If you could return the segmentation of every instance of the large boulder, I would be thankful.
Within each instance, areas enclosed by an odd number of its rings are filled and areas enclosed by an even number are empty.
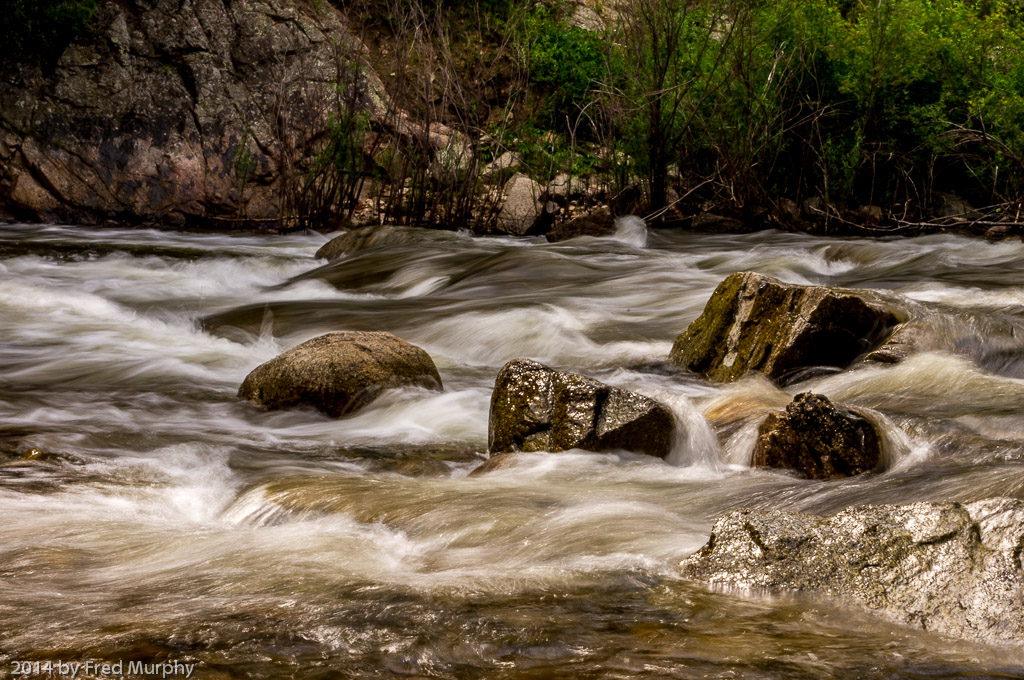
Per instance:
[[[591,451],[626,450],[664,458],[670,452],[675,421],[670,409],[651,399],[580,375],[555,370],[529,359],[514,359],[499,371],[491,398],[488,441],[490,453],[549,451],[554,452],[577,448]]]
[[[543,213],[543,205],[540,200],[543,190],[539,183],[522,174],[516,174],[505,184],[504,191],[506,198],[497,217],[497,226],[500,231],[511,235],[522,236],[528,231]]]
[[[1024,642],[1024,585],[1021,547],[1024,543],[1024,500],[998,498],[962,505],[958,503],[919,503],[908,505],[869,505],[850,508],[830,517],[790,512],[745,509],[729,513],[715,523],[709,541],[702,549],[681,563],[682,576],[718,587],[726,586],[771,591],[801,591],[817,593],[867,608],[894,622],[989,643],[1019,645]]]
[[[376,399],[385,389],[408,386],[439,390],[443,389],[440,377],[432,360],[424,350],[386,332],[349,332],[329,333],[304,342],[254,369],[241,384],[238,395],[267,410],[274,410],[309,405],[333,417],[339,417],[358,410]]]
[[[717,287],[702,313],[674,343],[669,358],[676,364],[716,381],[731,382],[751,371],[758,371],[782,385],[799,380],[813,367],[847,367],[859,356],[879,346],[901,320],[896,311],[879,296],[869,292],[787,284],[755,272],[739,272],[728,277]]]
[[[616,230],[615,220],[610,211],[606,206],[592,212],[555,225],[545,236],[549,242],[556,242],[581,236],[591,236],[600,237],[613,235]]]
[[[756,466],[789,469],[811,479],[826,479],[856,475],[877,468],[881,460],[881,441],[872,423],[856,412],[835,406],[824,396],[807,392],[798,394],[785,410],[770,413],[759,427],[752,462]]]

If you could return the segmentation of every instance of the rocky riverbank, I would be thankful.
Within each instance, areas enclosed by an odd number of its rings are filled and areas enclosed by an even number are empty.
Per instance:
[[[411,91],[386,72],[387,55],[401,51],[401,38],[355,26],[353,19],[331,2],[188,0],[174,9],[135,0],[98,3],[88,29],[50,61],[7,57],[0,100],[0,220],[13,221],[146,225],[179,228],[286,231],[400,223],[516,235],[547,235],[552,242],[579,235],[604,235],[613,230],[612,216],[637,213],[654,225],[724,233],[777,229],[827,234],[906,235],[949,230],[1000,238],[1020,235],[1019,208],[1009,200],[979,210],[952,192],[937,194],[921,220],[907,220],[907,208],[827,204],[820,196],[744,203],[699,193],[709,182],[685,178],[677,166],[665,168],[663,205],[650,205],[651,181],[625,153],[590,140],[584,153],[574,136],[570,147],[555,152],[556,131],[511,130],[509,112],[491,100],[506,96],[505,109],[516,107],[512,93],[523,84],[495,75],[486,85],[499,93],[468,108],[493,107],[490,117],[470,127],[451,111],[472,85],[457,79],[456,92]],[[579,1],[560,9],[565,30],[586,44],[621,28],[620,2],[603,4]],[[413,79],[448,77],[456,65],[437,63]],[[482,47],[496,65],[507,58],[500,44]],[[524,149],[544,155],[544,164],[527,158]],[[586,156],[586,170],[573,165],[577,153]]]
[[[350,34],[341,14],[328,6],[319,14],[306,4],[277,0],[230,3],[219,0],[191,0],[175,7],[145,2],[99,3],[92,33],[67,47],[51,70],[27,60],[6,71],[0,101],[0,167],[0,193],[5,211],[14,218],[96,224],[108,221],[183,226],[277,225],[290,193],[295,193],[327,124],[332,84],[340,81],[347,63],[358,56],[360,46]],[[366,108],[371,108],[375,83],[368,83]]]
[[[375,157],[396,145],[418,145],[429,161],[430,182],[436,185],[452,163],[474,179],[461,222],[444,225],[517,234],[547,232],[556,216],[567,219],[586,205],[597,205],[606,188],[556,173],[546,186],[516,172],[522,160],[512,154],[488,164],[481,158],[482,146],[438,121],[419,123],[392,97],[371,65],[368,48],[354,34],[344,13],[330,3],[300,3],[278,0],[231,3],[220,0],[191,0],[173,9],[145,2],[99,2],[90,30],[66,48],[53,65],[31,58],[6,63],[0,106],[0,219],[87,224],[142,224],[181,228],[283,230],[305,227],[332,230],[341,224],[380,224],[402,218],[381,208],[401,209],[409,189],[373,182]],[[369,165],[339,176],[314,178],[315,170],[336,144],[350,145],[346,153],[362,156]],[[322,182],[346,182],[344,197],[326,193]],[[352,130],[338,132],[343,110],[350,111]],[[438,184],[432,192],[450,191]]]

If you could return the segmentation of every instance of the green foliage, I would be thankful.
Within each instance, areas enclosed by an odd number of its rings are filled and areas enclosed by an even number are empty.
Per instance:
[[[689,154],[700,154],[701,135],[707,133],[706,124],[712,119],[714,103],[727,82],[726,56],[730,41],[722,29],[732,21],[721,3],[690,4],[687,0],[636,0],[623,14],[623,25],[620,29],[622,44],[620,58],[610,61],[617,68],[610,91],[615,93],[617,107],[627,116],[622,136],[626,142],[624,148],[632,166],[628,171],[646,178],[649,200],[653,207],[661,207],[666,202],[668,169],[673,163],[690,164]]]
[[[992,2],[987,8],[957,0],[885,0],[877,3],[862,3],[835,29],[838,39],[831,55],[832,66],[840,76],[840,97],[829,105],[842,113],[827,134],[857,155],[843,159],[854,175],[846,198],[854,202],[888,204],[908,201],[926,204],[934,190],[970,190],[976,200],[987,200],[1001,190],[1018,191],[1020,178],[1004,174],[1003,181],[1014,183],[996,186],[995,166],[1019,163],[1024,152],[1019,133],[1021,121],[1013,103],[1021,101],[1024,82],[1010,74],[1020,66],[1020,33],[1006,3]]]
[[[523,166],[522,171],[541,182],[546,182],[557,174],[565,172],[577,178],[600,172],[602,164],[594,149],[593,144],[588,142],[578,146],[574,146],[569,135],[558,133],[532,125],[525,125],[518,129],[514,139],[509,140],[509,147],[521,157]]]
[[[954,191],[978,206],[1024,197],[1024,5],[1014,0],[623,0],[617,5],[620,22],[599,33],[573,26],[565,0],[398,0],[371,14],[393,30],[395,63],[376,66],[410,118],[456,130],[483,162],[509,149],[523,157],[523,170],[544,183],[560,172],[603,174],[615,193],[635,183],[654,211],[683,194],[694,212],[709,206],[749,218],[787,198],[797,202],[819,195],[837,211],[869,204],[910,216],[926,216],[942,192]],[[480,184],[473,168],[448,167],[423,138],[398,134],[377,160],[398,220],[427,215],[436,223],[449,214],[467,215]],[[353,177],[360,171],[338,142],[324,148],[336,176]],[[337,139],[359,138],[363,133],[343,125],[330,133]],[[428,205],[440,197],[452,198],[451,211]]]
[[[75,37],[87,29],[97,6],[97,0],[9,0],[0,15],[0,42],[3,46],[3,57],[7,59],[20,59],[30,55],[41,57],[48,61],[56,61],[60,54]]]
[[[361,171],[365,158],[361,151],[362,136],[369,130],[369,114],[364,112],[351,115],[331,115],[327,127],[327,143],[315,160],[312,172],[329,169],[343,175],[355,175]]]
[[[241,140],[237,143],[233,157],[233,168],[238,179],[244,185],[251,177],[256,165],[256,159],[249,147],[251,132],[250,126],[247,122],[244,126]]]
[[[594,89],[602,81],[605,74],[605,48],[601,35],[572,25],[556,11],[540,5],[535,8],[524,23],[524,34],[529,54],[529,84],[534,94],[544,99],[539,107],[538,123],[563,132],[573,125],[580,114],[594,99]]]
[[[871,204],[912,211],[926,210],[939,192],[954,190],[979,203],[1017,197],[1024,189],[1024,24],[1019,4],[1008,0],[973,2],[961,0],[785,0],[773,4],[740,0],[634,0],[624,15],[623,35],[608,63],[617,65],[607,89],[616,94],[605,104],[614,111],[612,136],[625,140],[632,173],[644,177],[655,208],[664,200],[665,173],[673,164],[685,170],[681,188],[703,185],[702,198],[746,210],[769,204],[781,196],[797,199],[818,194],[837,206]]]

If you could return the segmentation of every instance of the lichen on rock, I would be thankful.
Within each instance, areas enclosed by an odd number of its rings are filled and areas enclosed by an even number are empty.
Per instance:
[[[1024,642],[1024,583],[1020,550],[1024,543],[1024,500],[997,498],[962,505],[958,503],[917,503],[909,505],[869,505],[849,508],[831,517],[792,512],[744,509],[727,514],[716,522],[707,545],[681,563],[681,575],[710,585],[760,589],[776,592],[796,590],[815,593],[869,609],[891,621],[988,643],[1018,645]]]

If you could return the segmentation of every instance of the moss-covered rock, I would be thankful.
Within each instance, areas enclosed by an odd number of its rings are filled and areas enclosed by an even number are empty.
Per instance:
[[[239,389],[238,396],[248,400],[269,411],[307,404],[335,418],[358,410],[376,399],[385,389],[407,386],[413,386],[436,390],[443,389],[441,380],[431,357],[423,350],[387,332],[334,332],[314,338],[291,349],[254,369],[245,379]]]
[[[1019,645],[1024,641],[1024,582],[1021,578],[1021,547],[1024,543],[1024,500],[1001,498],[968,503],[918,503],[904,506],[886,505],[852,507],[830,517],[790,512],[746,509],[732,512],[716,521],[707,545],[681,563],[682,576],[718,587],[724,586],[773,591],[799,591],[827,596],[874,611],[886,619],[915,627],[989,643]]]
[[[876,348],[902,319],[891,305],[869,291],[858,291],[786,284],[755,272],[739,272],[728,277],[717,287],[702,313],[674,343],[669,358],[676,364],[716,381],[728,382],[738,379],[749,371],[758,371],[782,385],[808,376],[807,370],[816,367],[847,367],[859,356]]]
[[[881,441],[872,423],[862,416],[848,409],[835,407],[825,396],[809,393],[798,394],[785,410],[771,413],[760,425],[754,450],[752,465],[788,469],[812,479],[826,479],[856,475],[877,468],[881,460]]]
[[[491,453],[545,451],[554,452],[576,448],[592,451],[626,450],[664,458],[670,451],[675,422],[670,409],[651,399],[580,375],[554,370],[529,359],[515,359],[506,364],[498,374],[491,400],[489,423],[489,449]]]

